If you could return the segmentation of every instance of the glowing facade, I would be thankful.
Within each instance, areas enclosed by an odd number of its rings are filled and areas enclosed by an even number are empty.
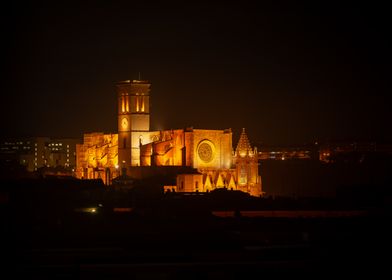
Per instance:
[[[121,168],[126,168],[129,166],[140,166],[140,142],[142,143],[148,140],[151,134],[150,129],[149,95],[150,91],[150,84],[146,81],[132,80],[134,81],[127,80],[117,84],[118,104],[118,135],[119,145],[118,149],[119,157],[119,164]]]
[[[232,129],[218,130],[208,130],[188,128],[184,129],[156,131],[150,131],[150,83],[146,81],[134,80],[127,80],[117,84],[118,108],[118,134],[106,134],[98,133],[85,135],[84,143],[77,146],[77,178],[101,178],[108,184],[121,173],[126,173],[131,176],[135,167],[146,167],[157,168],[165,166],[185,166],[194,168],[198,172],[191,174],[178,174],[177,179],[177,184],[174,188],[178,191],[187,192],[199,191],[204,192],[219,188],[227,188],[247,192],[256,197],[262,194],[261,181],[258,171],[257,151],[252,149],[244,129],[241,135],[240,140],[234,153],[232,146]]]
[[[75,174],[79,179],[94,179],[101,178],[105,184],[109,184],[113,178],[119,175],[118,168],[118,134],[88,133],[90,134],[84,134],[83,144],[76,144],[76,156],[77,166]]]

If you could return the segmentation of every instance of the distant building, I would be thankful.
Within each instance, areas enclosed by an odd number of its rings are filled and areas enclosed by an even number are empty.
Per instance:
[[[3,162],[11,162],[25,166],[27,171],[31,172],[36,171],[41,168],[60,167],[73,171],[76,167],[76,144],[81,142],[79,139],[71,138],[60,138],[38,137],[25,137],[23,138],[18,138],[3,140],[0,144],[0,157]]]
[[[262,196],[262,189],[261,178],[258,173],[258,163],[257,150],[252,149],[244,128],[237,147],[233,152],[231,129],[217,130],[210,130],[189,128],[172,130],[150,131],[150,85],[149,81],[127,80],[117,84],[118,102],[118,134],[107,134],[99,133],[85,134],[83,144],[77,145],[77,165],[76,174],[77,178],[91,179],[102,178],[106,184],[110,184],[112,179],[121,175],[136,176],[141,173],[158,173],[162,170],[175,170],[176,167],[191,167],[197,172],[178,173],[176,190],[186,192],[204,192],[218,188],[226,188],[243,191],[255,196]],[[168,169],[171,165],[174,169]]]
[[[384,144],[373,142],[332,142],[320,146],[319,156],[319,160],[327,163],[344,162],[362,162],[373,155],[381,156],[385,156],[392,157],[392,144]]]
[[[392,157],[392,145],[388,143],[364,142],[334,141],[336,142],[329,142],[320,144],[317,142],[313,144],[298,146],[277,147],[275,146],[263,146],[261,150],[258,153],[259,160],[291,160],[295,159],[304,160],[311,160],[320,161],[325,163],[348,162],[362,162],[366,159],[380,157]]]
[[[318,149],[317,144],[313,146],[307,146],[285,147],[269,147],[263,146],[261,150],[257,153],[260,160],[289,160],[293,159],[310,160],[318,160]]]

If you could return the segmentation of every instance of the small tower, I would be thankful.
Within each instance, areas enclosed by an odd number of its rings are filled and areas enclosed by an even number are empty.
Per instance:
[[[236,154],[243,158],[244,157],[248,156],[253,153],[250,143],[250,142],[245,131],[245,128],[243,128],[241,133],[240,138],[235,151]]]
[[[150,121],[149,98],[151,84],[147,81],[135,80],[125,80],[117,83],[118,107],[118,152],[119,164],[123,170],[130,166],[140,166],[140,145],[139,132],[148,132],[150,128]]]
[[[261,182],[261,178],[258,172],[258,160],[257,149],[252,149],[247,135],[244,127],[241,134],[234,155],[234,161],[236,170],[237,184],[237,189],[242,191],[247,192],[254,196],[261,196],[262,192]]]

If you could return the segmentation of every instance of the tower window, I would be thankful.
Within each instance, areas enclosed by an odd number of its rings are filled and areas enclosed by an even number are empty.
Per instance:
[[[139,110],[139,96],[137,96],[135,97],[136,101],[136,112],[140,111]]]
[[[122,112],[124,113],[125,111],[125,103],[124,96],[122,96],[121,99]]]
[[[129,112],[129,100],[128,96],[125,97],[126,101],[126,112]]]
[[[123,147],[125,150],[126,146],[126,138],[124,138],[123,141]]]

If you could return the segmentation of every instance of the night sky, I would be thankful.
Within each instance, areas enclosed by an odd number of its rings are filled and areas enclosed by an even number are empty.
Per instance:
[[[2,9],[1,28],[2,33],[1,134],[8,136],[82,137],[83,133],[97,131],[117,133],[117,116],[115,82],[140,77],[151,81],[151,129],[170,129],[189,127],[211,129],[233,128],[235,142],[242,128],[246,128],[252,144],[263,145],[284,145],[341,140],[392,141],[391,125],[390,48],[389,14],[386,5],[344,4],[327,1],[323,4],[300,5],[242,1],[230,4],[223,1],[205,4],[190,4],[189,0],[177,5],[166,1],[159,5],[144,1],[82,1],[75,3],[61,1],[25,3],[19,2]]]

